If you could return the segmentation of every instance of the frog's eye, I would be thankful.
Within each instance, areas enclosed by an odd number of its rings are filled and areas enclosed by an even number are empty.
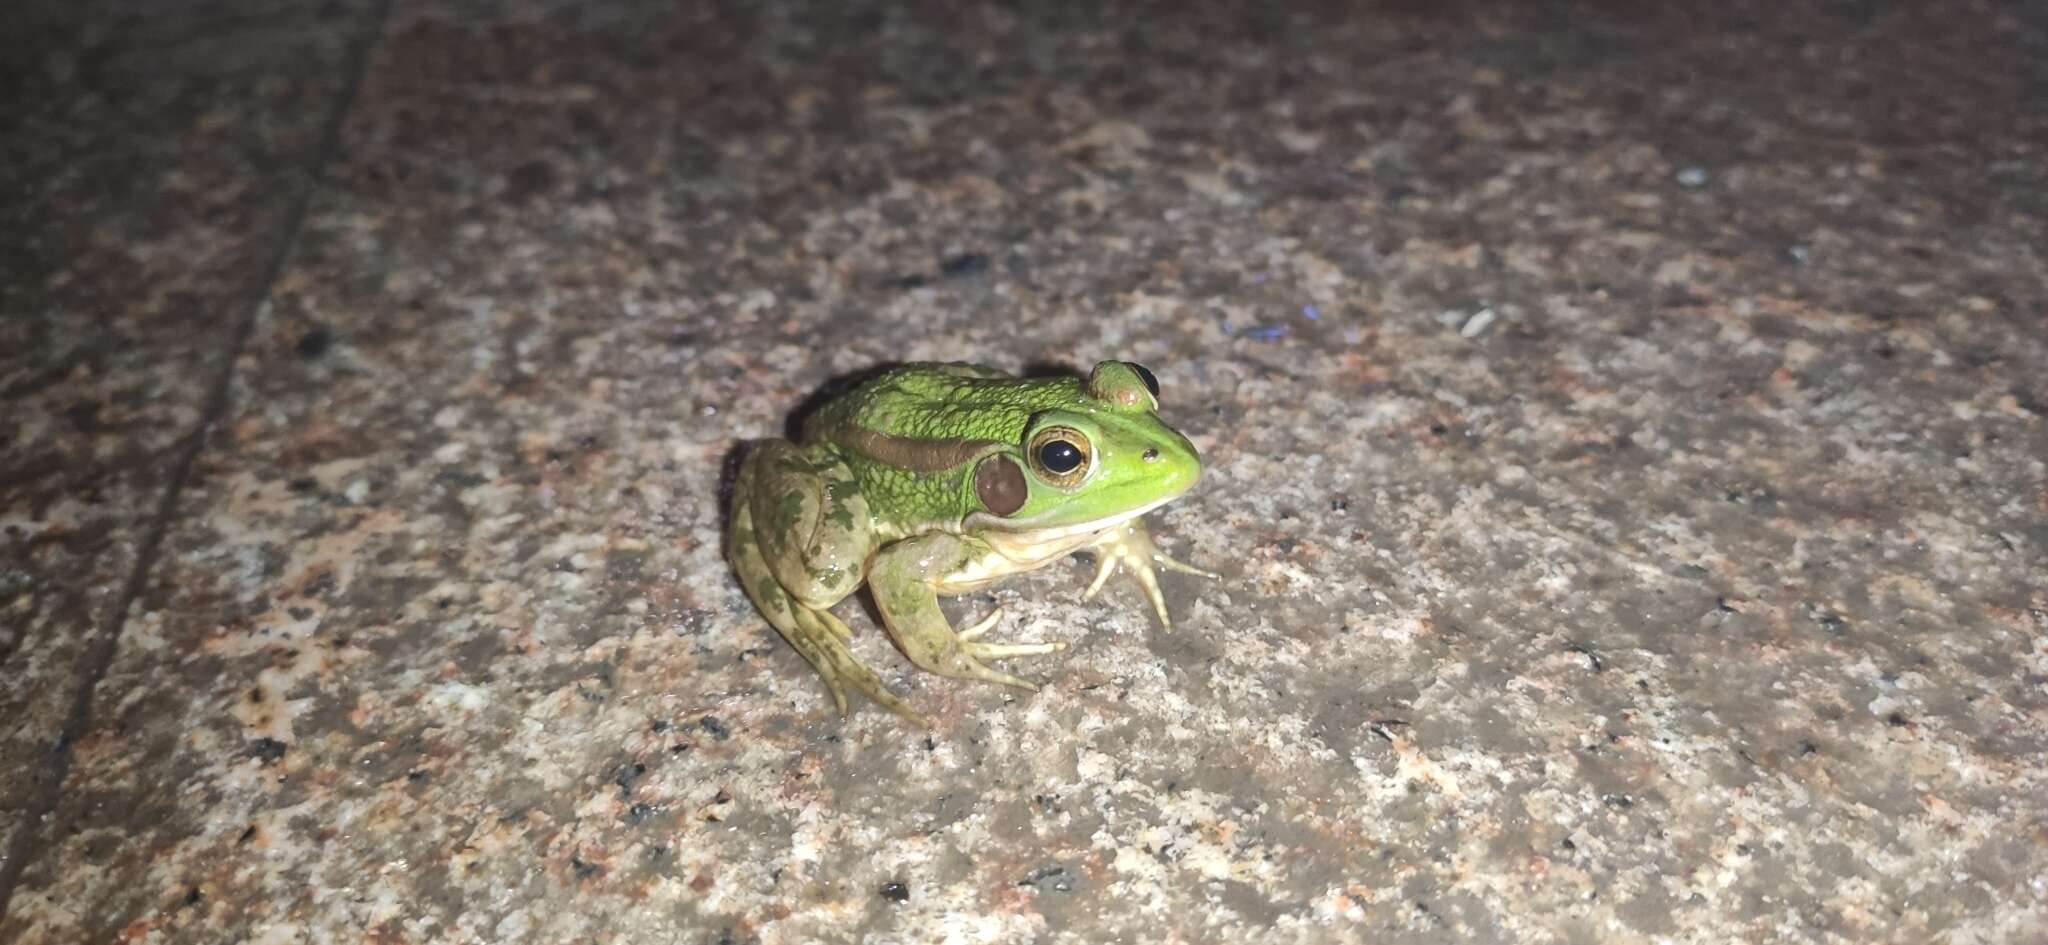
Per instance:
[[[1125,362],[1141,379],[1155,400],[1160,396],[1160,385],[1155,375],[1146,367],[1135,362]]]
[[[1038,433],[1030,443],[1028,455],[1035,472],[1051,484],[1060,487],[1071,487],[1086,478],[1091,458],[1089,440],[1078,431],[1064,427],[1052,427]]]
[[[1084,458],[1079,448],[1068,440],[1053,440],[1041,446],[1039,454],[1040,462],[1049,472],[1056,474],[1065,474],[1078,467]]]

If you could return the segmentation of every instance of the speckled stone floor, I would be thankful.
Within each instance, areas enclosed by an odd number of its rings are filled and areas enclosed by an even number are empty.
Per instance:
[[[0,267],[0,942],[1490,942],[2048,942],[2048,14],[2025,2],[1492,5],[949,5],[241,0],[163,5],[29,0],[1,32]],[[1162,633],[1128,584],[1085,606],[1078,560],[952,604],[956,620],[1001,603],[1008,637],[1073,645],[1009,667],[1046,684],[1030,695],[916,674],[852,601],[857,651],[940,724],[922,733],[869,706],[842,720],[812,672],[753,612],[720,559],[721,485],[743,443],[776,434],[821,385],[884,362],[944,358],[1018,369],[1141,360],[1209,465],[1198,490],[1151,518],[1171,549],[1225,577],[1166,577],[1180,625]]]

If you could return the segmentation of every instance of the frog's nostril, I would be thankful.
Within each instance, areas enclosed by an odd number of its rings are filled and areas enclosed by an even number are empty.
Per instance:
[[[1143,462],[1156,462],[1160,457],[1160,451],[1156,448],[1147,448],[1142,455]]]

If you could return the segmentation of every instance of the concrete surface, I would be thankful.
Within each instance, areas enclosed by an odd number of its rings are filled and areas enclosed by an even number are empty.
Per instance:
[[[2048,18],[2026,3],[1669,5],[1057,6],[364,2],[35,3],[6,34],[4,314],[0,322],[0,942],[2048,942]],[[1032,696],[914,674],[853,604],[858,650],[942,725],[927,736],[872,708],[840,720],[813,674],[750,609],[719,558],[720,482],[741,443],[773,434],[828,380],[887,361],[960,358],[1017,370],[1111,357],[1148,363],[1210,468],[1197,492],[1152,517],[1171,548],[1226,579],[1166,578],[1181,626],[1161,634],[1129,585],[1082,606],[1080,561],[1000,588],[1012,638],[1071,641],[1066,654],[1012,665],[1048,685]]]
[[[197,448],[202,420],[222,409],[213,399],[241,324],[271,288],[320,137],[344,84],[345,18],[307,3],[249,2],[168,11],[138,5],[11,4],[1,32],[0,178],[7,236],[0,239],[0,563],[0,851],[0,892],[20,866],[22,825],[42,816],[64,772],[63,735],[133,600],[137,561],[162,533],[163,500]]]

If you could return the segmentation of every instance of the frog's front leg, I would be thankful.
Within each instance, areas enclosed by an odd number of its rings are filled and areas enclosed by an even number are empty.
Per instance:
[[[1107,530],[1091,545],[1100,559],[1096,575],[1082,597],[1083,601],[1092,600],[1120,566],[1128,568],[1155,609],[1163,628],[1170,629],[1172,625],[1154,566],[1217,580],[1219,575],[1174,559],[1158,549],[1141,522],[1136,518]]]
[[[1018,677],[987,667],[981,660],[1049,654],[1066,648],[1066,643],[1000,644],[983,642],[980,638],[1003,618],[999,608],[965,630],[955,633],[939,606],[935,587],[969,563],[975,556],[990,551],[968,537],[934,532],[890,544],[876,554],[869,568],[868,583],[888,631],[911,660],[924,669],[950,677],[976,679],[1032,690],[1039,687]]]

